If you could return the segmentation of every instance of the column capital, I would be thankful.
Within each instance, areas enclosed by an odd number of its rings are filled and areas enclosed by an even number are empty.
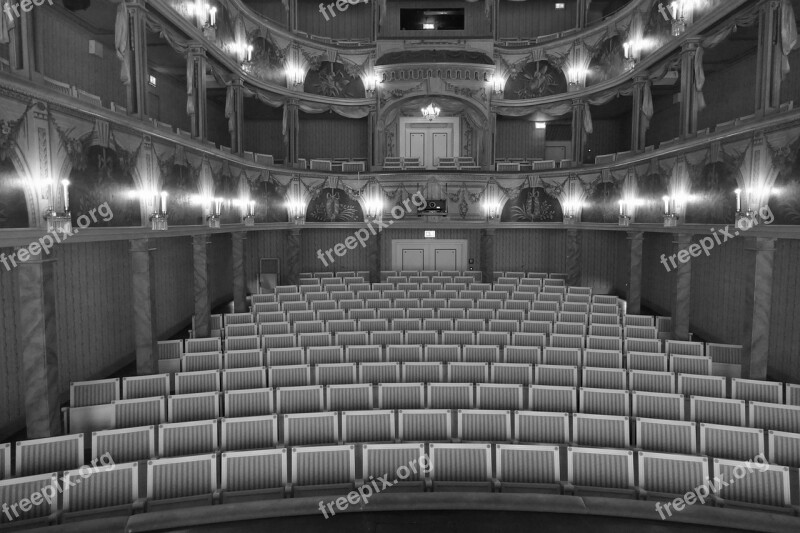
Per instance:
[[[636,240],[637,241],[643,241],[644,239],[644,232],[638,231],[628,231],[627,234],[627,239],[632,241]]]
[[[702,38],[698,37],[688,38],[682,45],[681,50],[681,54],[692,52],[696,52],[702,42]]]
[[[645,72],[642,73],[634,77],[633,82],[635,86],[643,86],[650,82],[649,73]]]
[[[201,42],[193,41],[188,43],[188,57],[201,57],[206,58],[206,50],[204,46]]]
[[[585,103],[585,101],[583,99],[579,98],[574,98],[576,99],[572,99],[572,107],[582,107]]]

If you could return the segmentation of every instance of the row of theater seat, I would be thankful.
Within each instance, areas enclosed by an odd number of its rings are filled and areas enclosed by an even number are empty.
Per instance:
[[[112,469],[102,469],[74,484],[65,483],[63,500],[55,499],[47,505],[34,506],[15,518],[28,524],[78,520],[117,513],[125,517],[135,512],[164,510],[170,508],[290,497],[309,497],[309,505],[316,509],[318,499],[335,499],[388,474],[393,486],[386,492],[414,491],[545,492],[583,496],[610,496],[669,501],[716,478],[733,481],[711,499],[714,504],[739,505],[762,510],[791,512],[792,493],[800,490],[795,481],[790,488],[789,468],[756,459],[750,463],[709,457],[602,448],[549,445],[523,445],[480,443],[414,443],[298,447],[155,459],[146,462],[145,482],[140,484],[140,463],[119,463]],[[0,482],[0,499],[14,502],[48,488],[56,494],[59,472]],[[75,469],[67,473],[67,480],[75,480],[81,473]],[[9,521],[4,514],[0,520]]]
[[[97,431],[91,434],[91,457],[111,456],[118,463],[184,455],[292,446],[372,442],[442,441],[447,442],[478,441],[528,443],[547,443],[626,448],[633,444],[637,449],[670,453],[699,453],[721,458],[745,460],[766,452],[772,462],[785,466],[800,467],[800,435],[796,432],[723,424],[699,420],[672,419],[560,412],[488,409],[430,409],[415,409],[317,412],[219,418]],[[77,468],[84,464],[84,434],[72,434],[61,437],[17,442],[14,476],[24,476]],[[4,445],[4,463],[10,464],[10,446]],[[757,426],[769,421],[762,417],[755,420]]]

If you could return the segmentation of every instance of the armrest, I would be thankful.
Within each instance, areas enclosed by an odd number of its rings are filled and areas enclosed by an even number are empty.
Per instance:
[[[493,477],[491,480],[492,488],[493,492],[501,492],[501,487],[502,487],[501,483],[498,479]]]
[[[561,485],[561,490],[563,494],[572,495],[574,495],[575,490],[575,486],[571,483],[563,481],[559,481],[559,485]]]
[[[639,499],[646,500],[647,498],[648,492],[640,487],[636,486],[634,489],[636,493],[637,499]]]
[[[287,482],[286,486],[285,487],[285,491],[286,497],[291,497],[293,494],[293,486],[291,482]]]
[[[432,479],[428,477],[427,477],[425,478],[424,479],[425,490],[426,492],[430,492],[433,490],[433,486]]]
[[[59,510],[57,510],[53,512],[48,516],[48,524],[53,525],[55,525],[59,523],[63,514],[63,511]]]
[[[147,502],[147,498],[137,498],[132,505],[132,513],[137,514],[144,513],[146,510]]]
[[[212,494],[212,504],[214,504],[215,505],[221,503],[222,491],[218,489],[219,490],[215,490]]]

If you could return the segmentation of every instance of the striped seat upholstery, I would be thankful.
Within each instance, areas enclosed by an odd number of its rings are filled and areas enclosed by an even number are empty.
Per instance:
[[[519,411],[514,412],[514,441],[519,442],[565,444],[569,442],[569,420],[571,416],[567,413]]]
[[[403,332],[399,331],[374,331],[370,333],[370,343],[374,345],[385,346],[402,344],[403,340]]]
[[[373,408],[373,392],[371,384],[352,384],[350,385],[331,385],[326,387],[327,409],[331,411],[366,410]]]
[[[273,388],[261,388],[259,389],[252,389],[229,391],[225,391],[224,396],[225,416],[229,418],[234,417],[244,417],[261,416],[269,414],[273,412]]]
[[[670,355],[670,371],[677,373],[690,374],[707,375],[711,375],[712,371],[712,362],[711,358],[688,355]]]
[[[677,383],[677,393],[689,396],[700,396],[722,398],[726,398],[726,378],[723,376],[705,376],[689,374],[678,374]]]
[[[576,494],[584,492],[586,486],[607,489],[634,489],[634,475],[633,452],[629,450],[609,450],[589,448],[569,447],[567,451],[568,471],[568,482],[574,485]]]
[[[420,382],[425,383],[440,382],[444,382],[444,364],[436,362],[410,362],[402,364],[401,371],[401,381],[408,383],[415,383]]]
[[[222,499],[223,503],[231,503],[239,501],[256,501],[268,498],[283,498],[288,481],[287,448],[270,450],[240,451],[222,453],[221,464],[222,473],[221,480]]]
[[[224,368],[227,369],[250,368],[264,366],[263,352],[260,350],[236,350],[227,352],[224,356]]]
[[[701,357],[705,355],[705,344],[698,342],[681,341],[671,340],[667,340],[665,343],[665,352],[668,356],[673,355],[685,355]]]
[[[367,411],[343,411],[341,417],[342,431],[342,442],[347,443],[372,442],[395,442],[395,414],[393,410],[371,410]]]
[[[155,457],[155,426],[149,426],[92,432],[92,458],[98,458],[107,453],[111,456],[116,463],[123,463],[146,460]]]
[[[15,455],[16,463],[15,476],[30,476],[52,472],[69,470],[78,468],[84,464],[84,434],[77,434],[22,441],[17,441]]]
[[[746,428],[735,426],[728,426],[700,423],[700,453],[718,458],[731,459],[745,461],[764,453],[764,430],[759,428]]]
[[[199,505],[211,505],[218,488],[217,479],[217,454],[212,454],[156,459],[147,462],[147,511],[178,505],[194,504]]]
[[[476,363],[480,362],[487,363],[496,363],[500,362],[500,348],[497,346],[468,345],[463,347],[462,356],[463,362],[470,363]]]
[[[278,415],[272,415],[221,419],[221,451],[244,450],[275,447],[278,443]]]
[[[200,371],[183,372],[175,374],[175,393],[179,395],[199,393],[216,392],[221,390],[220,377],[220,370],[204,370]]]
[[[398,413],[398,438],[402,441],[449,441],[452,436],[452,411],[448,409],[400,409]]]
[[[180,359],[180,364],[182,372],[211,371],[221,369],[223,357],[221,351],[214,351],[212,352],[202,352],[190,353],[182,355]]]
[[[515,363],[497,363],[490,366],[491,382],[499,384],[519,384],[527,386],[533,384],[533,368],[531,364]]]
[[[665,354],[636,352],[628,352],[627,357],[627,368],[632,371],[635,370],[649,371],[666,372],[668,369],[668,359]]]
[[[386,383],[378,385],[378,409],[420,409],[424,407],[424,385],[421,383]]]
[[[791,503],[789,484],[789,468],[785,466],[769,465],[762,461],[749,468],[743,468],[741,461],[721,459],[713,459],[713,477],[725,480],[735,480],[735,483],[731,483],[722,490],[719,497],[726,505],[735,504],[745,504],[772,507],[789,507]],[[744,469],[744,476],[740,473]]]
[[[338,412],[313,412],[311,413],[300,413],[283,415],[283,444],[287,446],[333,444],[338,443],[339,437]]]
[[[692,396],[690,399],[690,420],[700,423],[704,422],[713,424],[743,426],[745,425],[745,400],[733,400],[721,398],[715,398]]]
[[[457,438],[464,441],[510,442],[512,437],[511,430],[511,411],[503,410],[486,410],[477,409],[473,410],[457,410]]]
[[[364,483],[390,472],[399,472],[403,467],[408,476],[405,480],[400,481],[392,487],[392,492],[405,491],[424,491],[425,473],[431,465],[422,464],[421,459],[425,458],[425,445],[420,443],[403,443],[401,444],[362,444],[363,457],[362,462],[362,472]],[[420,461],[420,467],[415,464]]]
[[[11,465],[11,443],[2,443],[0,446],[0,480],[7,479],[12,476]]]
[[[386,347],[386,360],[389,362],[405,363],[406,362],[421,362],[423,357],[423,349],[421,345],[391,345]]]
[[[65,520],[69,521],[72,517],[79,519],[91,516],[88,511],[102,511],[103,517],[113,514],[131,515],[134,504],[139,497],[139,464],[135,462],[124,464],[115,460],[113,465],[91,469],[92,474],[88,476],[82,475],[80,470],[72,470],[66,473],[66,480],[64,484],[63,507],[65,515]]]
[[[517,363],[530,365],[539,364],[541,363],[541,348],[529,346],[516,346],[507,346],[504,351],[505,363]]]
[[[432,383],[427,386],[428,392],[428,398],[427,407],[437,409],[470,409],[474,407],[473,396],[473,385],[470,383]]]
[[[637,418],[636,423],[636,444],[639,449],[671,453],[680,453],[691,454],[696,453],[697,446],[696,441],[696,423],[685,421],[673,421],[645,418]]]
[[[70,384],[70,407],[73,408],[95,406],[106,404],[110,404],[114,401],[120,399],[120,388],[119,379],[110,379],[80,382],[74,382]]]
[[[507,410],[513,411],[523,409],[523,384],[475,384],[476,398],[476,409]]]
[[[362,383],[396,383],[400,382],[400,364],[395,362],[387,362],[385,363],[361,363],[359,366],[359,381]]]
[[[623,359],[622,355],[621,346],[617,349],[599,349],[591,346],[584,351],[584,359],[583,363],[584,367],[603,368],[622,369],[622,363]]]
[[[543,363],[546,365],[554,365],[581,366],[582,362],[582,350],[573,348],[565,348],[545,347],[543,355]]]
[[[30,497],[34,494],[46,492],[57,494],[59,485],[59,475],[55,473],[44,474],[0,480],[0,501],[7,503],[19,502]],[[38,525],[48,526],[49,517],[58,510],[58,498],[51,498],[51,502],[30,506],[27,512],[17,506],[6,513],[0,513],[0,525],[7,525],[11,522],[16,524],[21,523],[23,527]]]
[[[731,378],[731,398],[767,403],[783,404],[783,384],[779,382],[771,382],[755,380]]]
[[[322,385],[347,384],[355,384],[357,381],[357,370],[356,363],[337,363],[335,364],[320,364],[316,366],[315,373],[315,384]]]
[[[310,365],[287,365],[285,366],[269,367],[268,372],[268,381],[270,386],[275,388],[282,387],[292,387],[307,386],[311,384],[310,373]]]
[[[632,401],[632,411],[631,415],[636,418],[640,417],[647,418],[657,418],[667,420],[684,420],[684,405],[685,399],[683,395],[663,393],[657,393],[637,391],[632,391],[631,399]]]
[[[278,414],[315,412],[324,410],[324,399],[323,397],[324,387],[320,385],[310,385],[312,386],[289,387],[278,388],[276,395],[276,411]]]
[[[584,367],[582,370],[582,385],[587,388],[610,389],[627,389],[627,375],[626,371],[620,368],[596,368]]]
[[[444,363],[453,362],[457,362],[461,360],[461,348],[457,345],[448,345],[442,344],[440,345],[427,345],[424,349],[424,360],[427,362],[439,362]]]
[[[448,381],[452,383],[484,383],[489,381],[489,363],[484,363],[453,362],[447,364],[447,373]]]
[[[629,389],[636,391],[649,392],[671,394],[675,393],[675,379],[674,374],[670,372],[635,370],[629,370]]]
[[[445,491],[450,490],[461,491],[465,490],[474,491],[482,490],[491,493],[492,463],[491,444],[432,444],[429,446],[431,466],[430,474],[434,491]]]
[[[573,412],[577,411],[577,391],[575,387],[559,386],[553,386],[533,385],[529,387],[528,402],[528,409],[533,411],[554,412]]]
[[[497,444],[496,449],[496,477],[503,493],[537,491],[560,492],[560,470],[559,447],[546,446]]]
[[[638,460],[638,475],[639,487],[643,491],[641,495],[647,499],[673,498],[677,495],[681,496],[703,485],[708,473],[708,458],[688,455],[668,454],[645,451],[637,452]]]
[[[227,391],[234,390],[241,390],[265,388],[267,384],[267,371],[265,367],[259,368],[246,368],[226,370],[222,371],[222,380],[223,390]]]
[[[159,457],[172,457],[205,453],[211,453],[218,449],[219,445],[218,434],[218,420],[209,420],[161,424],[158,428]]]
[[[203,393],[172,395],[168,397],[168,418],[169,422],[185,422],[197,420],[205,420],[219,418],[219,392],[207,392]]]
[[[627,448],[630,444],[630,433],[629,418],[625,416],[609,416],[577,413],[573,413],[572,438],[574,444],[590,446],[600,446],[620,448]]]
[[[768,438],[769,462],[775,464],[796,468],[800,467],[800,434],[770,430],[768,430]]]
[[[534,369],[534,382],[538,385],[561,386],[577,387],[578,383],[578,366],[542,365],[537,365]]]
[[[381,362],[382,354],[381,346],[376,345],[364,345],[360,346],[346,346],[346,362],[358,363]]]
[[[795,433],[800,433],[800,406],[780,405],[758,402],[749,402],[749,424],[751,427]]]
[[[355,458],[353,445],[315,447],[317,446],[291,448],[292,480],[293,496],[305,496],[327,494],[340,494],[349,492],[355,484]]]
[[[152,425],[156,425],[165,421],[166,407],[166,398],[162,397],[153,397],[149,398],[126,400],[121,400],[114,403],[116,427],[123,428]]]

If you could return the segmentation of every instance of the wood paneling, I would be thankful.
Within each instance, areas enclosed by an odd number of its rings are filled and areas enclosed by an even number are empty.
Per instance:
[[[17,282],[18,278],[16,269],[8,270],[0,263],[0,404],[4,407],[0,412],[0,435],[15,433],[24,423],[24,385],[21,374],[20,353],[17,335],[18,327],[18,297]],[[15,251],[10,248],[0,248],[0,252],[9,256]]]
[[[276,160],[285,158],[285,150],[282,132],[282,121],[279,119],[275,120],[244,120],[244,150],[253,152],[273,155]]]
[[[744,239],[736,238],[710,250],[708,257],[704,254],[691,260],[692,277],[691,284],[691,331],[707,341],[737,344],[742,342],[742,328],[744,321],[745,274],[744,269]]]
[[[535,122],[524,119],[516,118],[498,117],[497,121],[496,140],[496,158],[523,157],[535,157],[534,148],[534,134]]]
[[[755,51],[749,54],[723,70],[711,73],[707,76],[704,91],[707,107],[699,114],[698,123],[698,129],[715,126],[720,123],[751,114],[755,112],[755,87],[757,78],[754,74],[757,68]]]
[[[534,38],[538,36],[551,34],[574,28],[577,22],[577,0],[565,0],[565,9],[559,10],[555,9],[555,1],[531,1],[525,2],[500,0],[497,24],[498,38]]]
[[[299,147],[299,157],[308,159],[319,158],[352,157],[367,158],[368,130],[367,119],[350,119],[332,114],[307,114],[300,112],[300,122],[298,135]]]
[[[288,12],[281,0],[246,0],[245,3],[250,9],[262,15],[266,18],[281,25],[285,26],[287,23]]]
[[[221,304],[231,301],[233,297],[232,252],[232,244],[231,235],[227,234],[210,235],[210,245],[208,245],[208,262],[209,296],[212,308]]]
[[[327,19],[320,11],[320,6],[326,6],[332,2],[328,1],[322,2],[318,0],[297,0],[298,20],[298,30],[313,35],[338,39],[370,39],[372,34],[372,3],[360,3],[353,5],[345,3],[346,10],[340,12],[334,4],[332,17],[330,10],[326,9]]]
[[[661,263],[660,258],[662,254],[669,255],[673,253],[673,236],[669,234],[646,233],[644,238],[642,263],[642,306],[648,308],[652,311],[664,316],[670,316],[675,293],[672,289],[675,283],[674,273],[668,273]]]
[[[623,272],[627,274],[627,265],[625,261],[626,256],[619,253],[627,242],[625,233],[619,232],[585,231],[581,233],[581,285],[591,287],[594,294],[617,294],[623,292],[626,282],[622,280],[622,285],[619,284],[618,274]]]
[[[500,271],[551,272],[566,273],[566,231],[533,229],[505,230],[499,229],[496,234],[494,252],[495,270]]]
[[[193,271],[192,238],[184,237],[161,239],[154,240],[151,244],[156,248],[154,260],[155,268],[156,296],[156,314],[159,338],[166,338],[174,334],[176,330],[185,326],[194,311],[194,286],[192,276],[186,274]]]
[[[258,293],[259,287],[258,281],[259,271],[259,260],[262,258],[279,258],[282,262],[281,266],[282,272],[285,268],[283,261],[285,257],[287,231],[260,231],[258,232],[249,232],[245,252],[245,272],[247,291],[252,294]]]
[[[56,292],[60,394],[68,394],[70,382],[104,377],[131,362],[135,348],[133,334],[131,300],[131,278],[129,245],[127,241],[67,244],[55,248],[52,255],[56,260],[55,280]]]
[[[768,376],[773,379],[790,381],[796,383],[800,383],[800,358],[797,354],[800,350],[800,329],[798,325],[798,316],[800,316],[800,266],[800,240],[778,240],[776,246],[773,280]]]

